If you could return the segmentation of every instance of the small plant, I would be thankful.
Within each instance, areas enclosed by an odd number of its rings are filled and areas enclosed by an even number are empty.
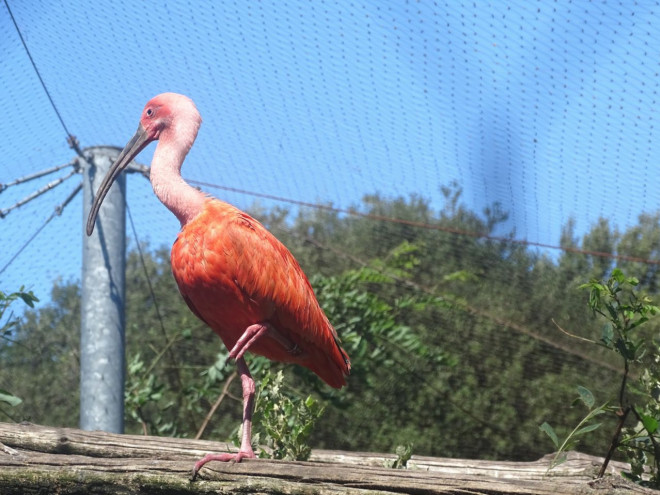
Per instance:
[[[567,452],[576,448],[579,443],[581,437],[585,434],[595,430],[600,427],[602,423],[593,421],[599,416],[606,413],[608,409],[607,403],[595,408],[595,400],[591,391],[581,386],[577,386],[579,396],[573,401],[573,405],[580,403],[587,407],[588,413],[568,435],[561,443],[558,436],[550,424],[544,422],[540,427],[551,439],[557,450],[549,466],[548,471],[561,464],[567,460]]]
[[[166,352],[167,346],[147,364],[140,353],[135,354],[127,363],[127,373],[125,391],[125,413],[127,421],[139,424],[143,435],[185,436],[187,428],[192,426],[184,424],[168,412],[174,409],[183,409],[196,413],[202,411],[200,402],[218,394],[217,385],[224,382],[227,387],[233,378],[227,376],[225,369],[226,353],[219,353],[215,362],[208,368],[199,374],[201,378],[177,393],[170,384],[159,379],[159,374],[152,372]],[[201,437],[215,411],[227,394],[225,389],[218,398],[200,427],[192,421],[193,426],[197,431],[196,439]],[[181,336],[171,341],[175,343],[178,339],[187,338],[185,329]]]
[[[412,458],[413,443],[409,443],[405,445],[400,445],[396,447],[395,452],[397,458],[390,462],[386,462],[386,467],[397,469],[407,469],[407,462]]]
[[[6,293],[0,290],[0,337],[9,342],[14,342],[13,337],[19,322],[19,320],[13,313],[8,311],[13,302],[20,299],[28,306],[33,308],[35,302],[38,302],[38,298],[30,291],[25,291],[23,286],[17,292],[11,293]],[[8,391],[0,388],[0,404],[7,405],[11,407],[15,407],[22,403],[23,400]],[[1,409],[0,409],[7,417],[12,417]]]
[[[127,364],[127,376],[124,401],[126,414],[130,419],[136,421],[141,425],[143,435],[161,433],[160,425],[155,425],[150,422],[144,411],[145,407],[151,403],[158,403],[162,398],[164,389],[164,385],[157,383],[155,374],[149,373],[144,373],[147,367],[142,359],[138,352]]]
[[[261,426],[263,435],[259,436],[271,450],[271,453],[261,449],[260,457],[267,457],[277,459],[300,460],[308,460],[311,453],[311,448],[307,442],[316,422],[323,414],[325,407],[320,405],[318,401],[310,396],[304,399],[297,397],[292,397],[285,393],[283,383],[283,374],[281,370],[275,375],[268,371],[265,375],[260,384],[255,410],[255,423]]]
[[[650,473],[649,484],[660,488],[660,437],[658,429],[660,422],[660,407],[658,401],[660,397],[660,356],[657,343],[649,346],[643,336],[639,335],[639,327],[660,312],[660,308],[654,305],[649,297],[641,295],[636,291],[639,281],[633,277],[626,277],[620,269],[614,269],[609,279],[604,282],[594,280],[579,287],[589,290],[589,306],[595,315],[602,317],[606,320],[599,341],[594,342],[620,355],[623,360],[623,370],[618,396],[615,400],[594,408],[594,398],[590,391],[583,387],[579,388],[579,400],[587,406],[589,412],[561,444],[555,432],[547,422],[540,427],[552,440],[558,451],[549,469],[565,461],[565,452],[576,445],[580,436],[598,428],[602,424],[594,422],[595,418],[605,413],[613,413],[618,420],[609,449],[599,473],[599,477],[603,476],[614,451],[618,449],[624,453],[631,464],[631,472],[626,475],[636,482],[642,483],[642,474],[647,466]],[[634,395],[631,394],[629,381],[632,365],[640,366],[639,383]],[[636,419],[635,424],[626,428],[626,422],[631,415]],[[651,365],[647,365],[649,356],[645,356],[650,347]]]

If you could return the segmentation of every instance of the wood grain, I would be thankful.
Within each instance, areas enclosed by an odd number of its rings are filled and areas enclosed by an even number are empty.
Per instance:
[[[0,491],[1,495],[57,493],[65,495],[92,494],[182,494],[231,493],[254,494],[270,493],[285,494],[386,494],[403,493],[426,494],[525,494],[529,495],[574,494],[616,495],[658,493],[625,481],[618,473],[628,466],[613,462],[606,478],[594,482],[594,476],[603,459],[571,452],[567,462],[547,474],[550,456],[534,462],[509,462],[436,458],[413,456],[407,469],[395,470],[384,466],[396,457],[392,455],[315,450],[309,462],[297,462],[249,459],[239,463],[211,463],[203,468],[197,481],[189,481],[193,462],[209,452],[235,450],[227,444],[202,440],[123,435],[23,424],[0,423]]]

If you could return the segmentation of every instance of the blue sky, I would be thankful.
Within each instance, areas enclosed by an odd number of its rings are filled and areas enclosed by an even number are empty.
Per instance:
[[[275,0],[247,2],[8,2],[43,79],[69,131],[78,137],[82,147],[101,145],[123,146],[136,128],[141,109],[150,97],[169,90],[193,97],[203,117],[203,127],[183,170],[186,178],[308,202],[330,203],[342,209],[357,203],[364,194],[378,192],[389,197],[415,193],[432,200],[433,207],[441,208],[439,187],[456,179],[464,189],[464,203],[474,211],[498,201],[511,214],[506,230],[515,229],[516,238],[557,245],[561,227],[573,216],[581,233],[603,215],[622,229],[635,223],[639,213],[657,211],[660,195],[654,184],[659,153],[660,14],[654,1],[624,7],[619,3],[575,1],[449,2],[373,2]],[[3,2],[0,6],[0,102],[2,106],[0,183],[71,161],[75,155],[67,146],[66,135],[29,61]],[[46,301],[53,279],[79,279],[81,258],[82,212],[80,195],[0,274],[0,290],[11,291],[25,284]],[[80,181],[76,175],[40,198],[0,219],[0,268],[4,266]],[[155,199],[146,180],[135,175],[128,178],[128,201],[140,238],[153,246],[170,245],[179,229],[175,218]],[[63,172],[0,192],[0,209],[5,209]],[[211,190],[213,194],[244,208],[256,201],[252,196]],[[148,148],[139,159],[148,164],[152,148]]]

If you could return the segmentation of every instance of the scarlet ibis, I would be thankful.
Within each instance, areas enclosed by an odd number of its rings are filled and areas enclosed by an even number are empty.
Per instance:
[[[229,358],[235,359],[243,389],[243,416],[241,445],[237,453],[208,454],[196,463],[193,469],[193,480],[203,465],[210,461],[237,461],[255,457],[251,444],[251,430],[255,385],[244,358],[246,350],[273,360],[298,364],[307,367],[333,388],[342,388],[350,371],[350,361],[333,327],[320,307],[309,281],[290,251],[259,222],[246,213],[227,203],[207,195],[186,183],[181,176],[181,166],[196,138],[201,122],[201,116],[192,100],[180,94],[164,93],[152,98],[143,109],[137,131],[113,164],[100,186],[88,218],[86,234],[91,235],[101,203],[118,174],[152,141],[159,140],[151,164],[150,180],[156,196],[180,220],[181,228],[171,252],[172,271],[182,297],[194,314],[208,325],[221,339],[229,351]]]

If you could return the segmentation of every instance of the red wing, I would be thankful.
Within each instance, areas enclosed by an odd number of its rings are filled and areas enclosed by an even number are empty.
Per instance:
[[[255,219],[233,207],[217,200],[209,200],[201,214],[183,228],[172,250],[172,269],[184,299],[193,312],[210,326],[222,339],[227,347],[231,348],[249,325],[268,322],[280,333],[297,345],[302,352],[294,355],[270,338],[257,340],[249,350],[275,360],[298,363],[311,369],[332,386],[339,387],[345,383],[344,375],[349,374],[350,362],[340,345],[335,331],[318,304],[310,283],[297,262],[288,250]]]
[[[276,321],[285,326],[286,330],[297,334],[306,341],[320,341],[325,340],[323,333],[329,331],[334,339],[336,334],[319,307],[311,285],[298,263],[288,249],[259,223],[247,215],[243,214],[234,221],[228,224],[224,233],[233,245],[236,265],[234,271],[236,283],[250,299],[257,301],[268,314],[268,318]]]

